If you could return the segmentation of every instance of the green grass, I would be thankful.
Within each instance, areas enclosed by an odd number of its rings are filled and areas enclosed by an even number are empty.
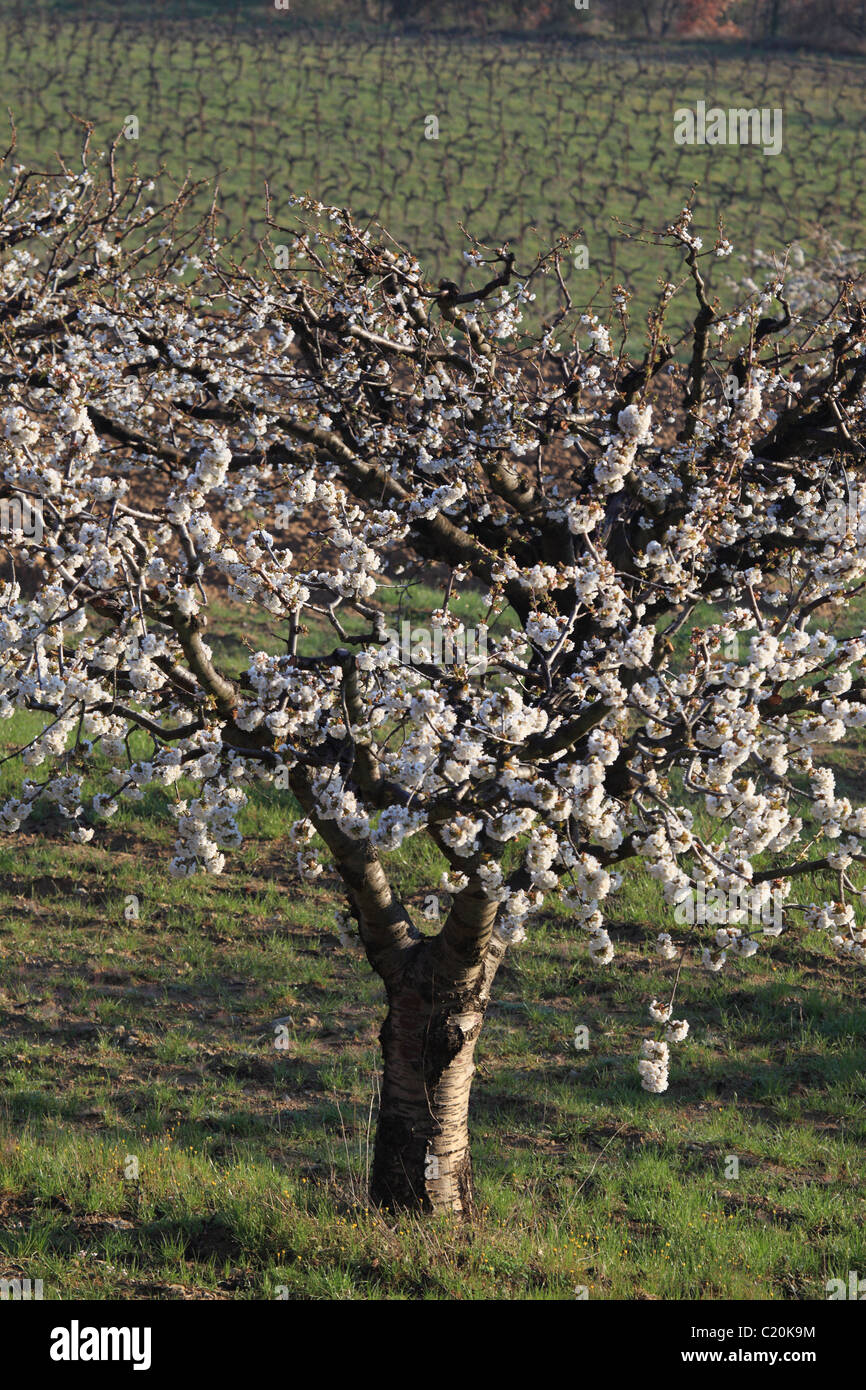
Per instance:
[[[139,117],[140,139],[120,142],[120,168],[135,160],[149,173],[165,162],[161,192],[186,173],[220,182],[225,233],[265,271],[255,243],[264,232],[264,188],[268,180],[277,222],[292,225],[288,195],[305,191],[381,221],[418,253],[432,278],[463,276],[461,222],[492,247],[509,238],[523,266],[556,236],[581,232],[589,254],[589,269],[566,268],[569,287],[578,305],[593,297],[605,309],[612,282],[633,290],[634,346],[659,280],[679,272],[678,257],[624,236],[627,229],[656,231],[675,218],[694,182],[699,185],[696,226],[710,246],[721,215],[740,255],[781,249],[795,238],[814,248],[818,226],[859,249],[866,162],[862,133],[866,87],[862,60],[779,56],[686,45],[667,50],[604,43],[576,46],[502,40],[455,43],[441,37],[303,36],[280,24],[228,34],[220,27],[47,19],[38,12],[26,19],[0,16],[4,95],[19,127],[19,158],[49,162],[57,151],[74,163],[82,130],[75,117],[94,121],[97,147],[117,133],[130,113]],[[751,147],[679,147],[673,144],[673,111],[702,97],[709,105],[782,107],[784,146],[777,158]],[[748,268],[736,258],[715,264],[710,283],[719,291]],[[541,280],[534,317],[551,312],[555,285]],[[672,327],[681,332],[690,309],[686,301],[672,312]],[[439,120],[439,139],[425,139],[425,119]]]
[[[361,955],[340,946],[328,920],[338,899],[333,884],[314,896],[292,882],[279,839],[255,840],[224,883],[168,882],[160,866],[161,843],[144,829],[111,849],[55,847],[32,839],[1,855],[0,1063],[5,1077],[0,1126],[0,1273],[42,1279],[46,1298],[228,1297],[369,1298],[566,1298],[584,1284],[593,1298],[821,1298],[826,1280],[863,1265],[866,1249],[861,1192],[866,1014],[857,980],[828,956],[822,941],[794,934],[718,979],[687,969],[680,978],[677,1011],[692,1020],[691,1036],[676,1052],[670,1092],[656,1098],[640,1091],[634,1069],[649,997],[671,989],[671,967],[660,967],[645,944],[665,919],[644,875],[630,878],[613,931],[620,947],[614,967],[594,967],[561,918],[551,912],[505,966],[480,1044],[472,1114],[479,1213],[467,1226],[380,1217],[365,1202],[383,1001]],[[590,1050],[577,1054],[570,1044],[577,1022],[589,1027]],[[123,920],[126,893],[141,900],[139,920]],[[275,1048],[276,1019],[286,1019],[287,1048]],[[123,1175],[131,1157],[138,1161],[137,1181]],[[728,1177],[730,1155],[739,1157],[739,1177]]]

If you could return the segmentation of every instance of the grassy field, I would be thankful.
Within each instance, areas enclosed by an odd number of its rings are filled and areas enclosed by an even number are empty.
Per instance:
[[[122,141],[121,164],[167,168],[163,189],[186,172],[220,182],[226,234],[251,256],[264,229],[264,188],[269,181],[276,219],[289,222],[288,194],[306,191],[381,221],[420,255],[432,278],[464,276],[462,224],[488,245],[510,240],[523,264],[560,235],[581,233],[589,261],[586,270],[567,263],[569,289],[583,305],[606,279],[633,290],[637,336],[659,279],[678,269],[669,254],[625,237],[628,230],[657,230],[672,220],[697,182],[696,226],[710,246],[721,216],[740,256],[716,265],[712,285],[723,290],[727,276],[742,280],[756,248],[770,253],[799,237],[808,253],[824,231],[857,250],[862,247],[862,206],[866,180],[864,60],[776,56],[711,45],[654,49],[638,44],[579,44],[339,34],[314,36],[294,28],[292,19],[230,32],[224,24],[107,22],[41,11],[22,19],[14,7],[0,5],[0,58],[4,73],[4,100],[18,123],[20,156],[27,160],[76,159],[81,128],[74,117],[95,122],[97,144],[117,134],[130,114],[139,120],[138,140]],[[774,157],[755,147],[677,146],[673,139],[673,111],[702,99],[709,105],[781,108],[784,148]],[[553,281],[539,282],[536,317],[552,311]],[[682,330],[688,305],[675,312],[674,326]]]
[[[825,938],[793,931],[717,977],[689,967],[679,977],[677,1014],[691,1020],[691,1037],[676,1049],[669,1092],[655,1097],[640,1091],[635,1067],[650,997],[669,994],[676,966],[659,964],[650,943],[662,926],[680,933],[646,874],[628,873],[611,915],[618,956],[611,967],[596,967],[559,909],[547,911],[503,968],[480,1044],[471,1120],[480,1211],[468,1226],[385,1218],[365,1206],[384,998],[358,948],[340,945],[333,922],[341,900],[334,880],[318,892],[297,883],[290,869],[283,794],[263,790],[241,816],[246,840],[222,879],[175,881],[164,870],[172,828],[159,790],[120,812],[88,846],[69,846],[46,820],[0,848],[0,1276],[42,1278],[45,1298],[565,1299],[584,1286],[592,1299],[821,1299],[827,1280],[866,1266],[861,1154],[866,1133],[866,1017],[860,972],[838,965]],[[388,863],[395,883],[415,913],[441,870],[436,853],[413,841]],[[842,791],[862,797],[865,744],[834,752]],[[26,729],[20,717],[0,727],[0,757]],[[265,627],[245,619],[244,631],[254,647],[272,642]],[[221,648],[237,670],[244,646],[232,636]],[[589,1050],[573,1050],[576,1025],[589,1028]],[[830,879],[803,887],[803,896],[827,897]],[[222,627],[238,632],[237,615],[221,610]],[[11,785],[13,765],[6,763],[0,795]],[[276,1047],[278,1020],[285,1025],[287,1046]],[[134,895],[139,917],[124,916]],[[855,611],[843,626],[863,625]]]

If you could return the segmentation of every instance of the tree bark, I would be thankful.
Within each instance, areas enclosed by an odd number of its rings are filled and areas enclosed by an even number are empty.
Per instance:
[[[468,1114],[475,1045],[484,1015],[477,1009],[438,1009],[412,988],[392,994],[380,1037],[385,1062],[371,1184],[371,1200],[389,1209],[412,1208],[424,1211],[447,1209],[466,1215],[472,1211],[473,1199]]]
[[[366,840],[356,841],[341,831],[334,820],[319,816],[306,770],[298,765],[291,772],[290,786],[333,854],[358,921],[360,937],[371,965],[384,982],[389,1008],[380,1033],[384,1069],[370,1188],[371,1202],[387,1209],[448,1210],[468,1217],[473,1205],[468,1113],[475,1049],[496,972],[506,951],[505,942],[493,932],[498,903],[487,898],[474,874],[456,895],[439,935],[424,938],[392,891],[375,848]]]
[[[482,1025],[492,979],[504,952],[503,943],[493,937],[483,967],[469,987],[446,984],[437,973],[437,949],[433,939],[418,944],[415,958],[400,979],[388,985],[388,1012],[380,1033],[384,1070],[371,1180],[371,1201],[389,1210],[410,1209],[425,1212],[447,1210],[467,1218],[472,1213],[474,1202],[468,1118],[475,1049]]]

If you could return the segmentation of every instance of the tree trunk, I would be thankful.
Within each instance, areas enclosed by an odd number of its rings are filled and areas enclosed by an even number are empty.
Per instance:
[[[291,787],[336,859],[359,925],[359,933],[370,964],[385,984],[389,1009],[379,1036],[385,1063],[369,1196],[375,1204],[393,1210],[407,1208],[425,1212],[448,1210],[467,1216],[474,1205],[467,1114],[476,1046],[494,978],[506,951],[505,941],[493,931],[498,907],[473,876],[455,896],[443,927],[436,937],[423,937],[391,890],[375,848],[368,841],[353,841],[329,818],[318,816],[306,769],[297,766],[291,773]],[[364,768],[363,749],[357,750],[357,763]]]
[[[473,1198],[468,1112],[475,1046],[483,1020],[483,1006],[476,998],[437,1000],[434,991],[412,981],[389,988],[389,1010],[379,1036],[385,1062],[371,1182],[371,1200],[390,1210],[406,1208],[427,1212],[449,1210],[464,1216],[471,1214]]]

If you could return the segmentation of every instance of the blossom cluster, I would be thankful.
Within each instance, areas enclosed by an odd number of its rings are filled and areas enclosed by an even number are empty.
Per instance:
[[[854,872],[866,853],[866,810],[839,792],[823,752],[866,726],[866,632],[836,637],[828,626],[866,577],[866,532],[827,528],[826,509],[845,499],[865,417],[866,318],[841,300],[819,334],[788,314],[789,353],[763,351],[754,306],[716,322],[703,357],[661,391],[654,356],[627,374],[605,322],[586,314],[569,354],[560,330],[527,348],[520,320],[545,259],[520,276],[503,254],[504,271],[468,297],[430,288],[415,257],[339,210],[299,197],[292,267],[275,280],[230,263],[206,237],[194,254],[160,233],[142,182],[98,196],[88,170],[48,180],[14,178],[0,212],[5,284],[14,260],[15,317],[0,346],[9,399],[0,411],[2,495],[41,501],[44,535],[5,537],[15,565],[0,581],[0,717],[39,713],[39,730],[21,743],[22,784],[0,809],[0,826],[15,833],[42,799],[52,801],[74,838],[88,839],[103,818],[156,784],[175,804],[174,874],[221,873],[249,789],[264,782],[303,804],[290,844],[299,874],[316,879],[328,854],[342,873],[360,845],[368,867],[420,835],[445,859],[443,932],[476,921],[480,940],[523,941],[535,913],[552,904],[583,934],[593,964],[615,958],[608,907],[626,860],[640,862],[668,906],[747,893],[750,913],[784,904],[762,935],[788,930],[798,910],[852,963],[865,961]],[[487,660],[479,671],[401,647],[388,624],[419,573],[437,589],[435,624],[457,632],[472,610],[483,619]],[[695,924],[697,955],[712,972],[759,949],[737,908]],[[250,643],[241,668],[228,667],[216,598],[265,621],[271,645]],[[802,860],[818,829],[836,900],[795,903]],[[649,1090],[665,1089],[669,1038],[647,1042],[640,1073]],[[666,236],[694,272],[702,249],[684,218]],[[677,950],[664,932],[657,943],[663,962]],[[696,625],[697,604],[709,604],[710,622]]]

